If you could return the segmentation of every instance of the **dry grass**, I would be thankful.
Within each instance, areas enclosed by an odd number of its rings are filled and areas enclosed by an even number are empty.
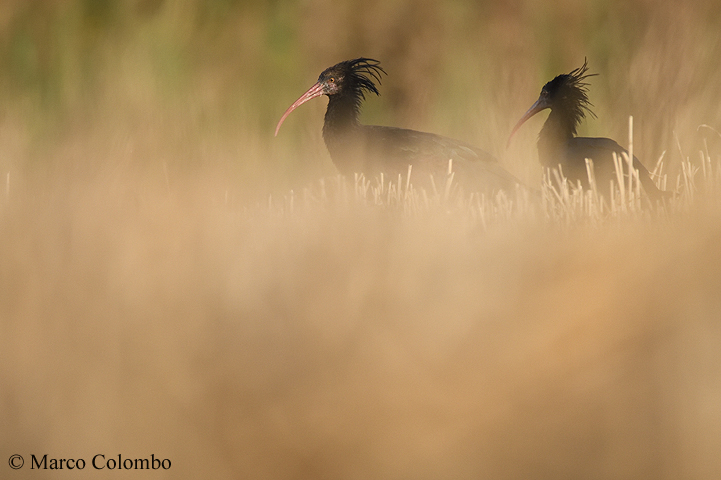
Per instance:
[[[36,16],[19,0],[0,10],[0,93],[5,103],[0,122],[0,454],[23,454],[27,465],[17,472],[0,465],[2,478],[58,478],[58,472],[29,470],[29,455],[86,459],[86,470],[63,473],[74,478],[354,479],[717,478],[721,475],[721,248],[721,100],[717,6],[711,1],[685,7],[669,2],[554,3],[529,0],[501,7],[399,1],[362,9],[356,3],[315,1],[280,6],[226,2],[160,2],[144,0],[93,11],[93,2],[43,2]],[[495,152],[509,169],[541,190],[540,198],[518,191],[491,198],[460,192],[450,178],[435,179],[436,191],[414,190],[401,179],[337,178],[319,137],[323,103],[299,111],[280,139],[270,141],[277,116],[329,63],[360,54],[380,57],[390,72],[380,100],[369,101],[364,120],[453,134]],[[613,194],[604,184],[586,192],[538,172],[533,142],[541,122],[530,121],[509,151],[503,149],[509,130],[549,76],[575,68],[586,54],[601,73],[590,90],[600,118],[583,128],[628,144],[628,115],[634,115],[634,152],[675,197],[652,209],[643,202],[635,179]],[[95,471],[88,462],[95,454],[170,458],[170,472]]]
[[[196,176],[138,191],[142,178],[131,175],[20,186],[4,199],[1,212],[2,351],[3,452],[89,458],[98,453],[142,457],[152,454],[173,460],[172,478],[713,478],[719,471],[719,317],[721,212],[717,197],[675,200],[664,212],[631,210],[584,217],[583,193],[555,203],[502,197],[485,200],[406,191],[334,177],[260,206],[234,204],[217,191],[218,179]],[[50,472],[24,472],[30,478],[55,478]],[[92,478],[123,475],[85,471]]]

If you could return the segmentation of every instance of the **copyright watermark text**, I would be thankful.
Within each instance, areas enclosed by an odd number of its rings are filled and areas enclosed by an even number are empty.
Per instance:
[[[83,458],[58,458],[50,457],[46,454],[39,456],[31,454],[29,463],[30,469],[47,470],[83,470],[88,466],[96,470],[169,470],[171,467],[171,460],[166,458],[156,458],[154,454],[144,458],[125,458],[120,454],[113,456],[107,456],[103,454],[97,454],[87,461]],[[11,469],[17,470],[22,468],[25,464],[25,459],[19,454],[10,455],[8,463]]]

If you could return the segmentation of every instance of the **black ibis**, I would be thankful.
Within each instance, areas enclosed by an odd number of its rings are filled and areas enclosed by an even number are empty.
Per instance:
[[[355,173],[362,173],[369,177],[382,173],[393,176],[406,175],[411,164],[411,183],[428,185],[429,173],[444,179],[451,159],[455,178],[467,191],[485,191],[512,190],[521,183],[502,167],[494,157],[484,151],[463,142],[430,133],[386,126],[364,125],[359,122],[360,106],[366,94],[379,94],[376,84],[385,72],[379,61],[368,58],[359,58],[341,62],[323,71],[315,84],[311,87],[286,110],[277,125],[275,132],[276,137],[282,124],[289,114],[302,104],[324,94],[329,98],[323,126],[323,137],[332,160],[341,173],[349,176]]]
[[[588,64],[585,60],[583,65],[567,74],[560,74],[544,85],[538,99],[515,125],[508,139],[508,143],[519,128],[529,119],[544,109],[551,109],[550,113],[540,132],[537,145],[540,163],[547,168],[561,168],[564,175],[574,183],[579,181],[588,188],[588,176],[585,159],[592,159],[596,184],[601,188],[617,178],[613,155],[614,151],[622,161],[621,165],[624,170],[624,175],[628,175],[627,161],[623,160],[622,153],[629,153],[611,138],[598,138],[576,137],[577,128],[587,114],[595,118],[588,96],[586,79],[597,74],[588,74]],[[639,179],[644,190],[651,198],[658,199],[669,193],[659,190],[644,165],[634,155],[633,168],[639,171]]]

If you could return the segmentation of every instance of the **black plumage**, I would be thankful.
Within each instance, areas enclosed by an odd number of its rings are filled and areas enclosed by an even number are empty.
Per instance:
[[[601,188],[617,177],[613,153],[620,157],[624,153],[628,156],[628,151],[610,138],[576,137],[577,129],[581,121],[588,115],[595,117],[588,96],[588,84],[584,80],[596,74],[588,74],[588,65],[586,61],[582,66],[566,74],[559,75],[544,85],[538,99],[516,124],[509,137],[509,142],[516,131],[530,118],[544,109],[551,109],[550,113],[540,132],[537,145],[540,164],[548,168],[561,168],[564,175],[574,183],[580,181],[586,188],[589,184],[585,158],[592,159],[596,183]],[[634,155],[633,160],[633,168],[639,171],[639,179],[644,190],[651,198],[658,199],[668,194],[659,190],[644,165]],[[625,177],[629,174],[626,161],[621,161]]]
[[[380,84],[381,74],[386,74],[376,59],[358,58],[339,63],[323,71],[314,85],[286,110],[275,129],[276,136],[282,123],[293,110],[302,104],[318,96],[327,95],[329,99],[323,126],[323,137],[332,160],[340,172],[346,175],[357,173],[373,176],[382,173],[393,176],[408,174],[408,165],[412,166],[412,184],[426,186],[430,174],[444,179],[451,159],[456,180],[469,191],[485,191],[512,190],[521,183],[502,167],[493,156],[469,144],[431,133],[385,126],[364,125],[359,122],[360,107],[367,94],[379,94],[376,83]]]

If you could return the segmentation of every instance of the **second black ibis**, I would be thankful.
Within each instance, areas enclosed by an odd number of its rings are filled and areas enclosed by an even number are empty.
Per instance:
[[[435,134],[400,128],[361,124],[359,120],[360,108],[366,94],[379,94],[376,84],[385,72],[378,61],[370,58],[359,58],[341,62],[323,71],[315,84],[289,107],[278,122],[275,132],[276,137],[282,124],[289,114],[302,104],[314,98],[325,95],[329,98],[323,126],[323,137],[333,163],[344,176],[360,172],[370,177],[382,173],[393,176],[408,174],[408,166],[412,165],[411,184],[428,186],[429,174],[434,175],[437,181],[444,179],[451,159],[455,179],[468,191],[494,192],[500,190],[513,191],[520,182],[500,165],[494,157],[482,150],[463,142]]]
[[[517,130],[529,119],[545,109],[550,109],[550,113],[539,134],[537,146],[540,164],[547,168],[561,168],[564,175],[574,183],[579,181],[587,187],[589,183],[585,159],[592,159],[597,186],[602,188],[617,177],[613,154],[622,159],[621,165],[625,176],[629,174],[627,166],[621,154],[629,152],[610,138],[593,138],[576,136],[577,128],[586,115],[594,116],[589,99],[586,79],[596,74],[588,74],[588,65],[586,60],[583,65],[567,74],[560,74],[544,85],[538,99],[516,124],[509,137],[508,143]],[[633,160],[633,168],[639,171],[639,179],[644,190],[650,198],[659,199],[669,194],[658,188],[643,164],[634,155]]]

